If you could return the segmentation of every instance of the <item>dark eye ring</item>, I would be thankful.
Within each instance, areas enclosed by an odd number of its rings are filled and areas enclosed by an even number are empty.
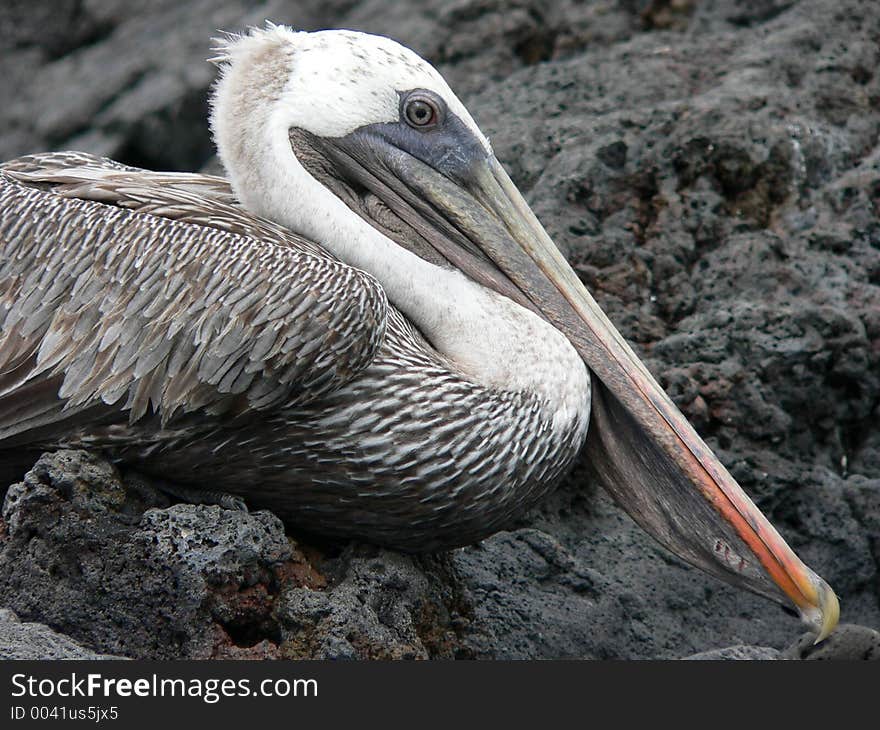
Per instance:
[[[410,126],[420,129],[426,129],[434,126],[438,123],[440,114],[437,106],[433,100],[420,96],[408,99],[404,108],[404,115],[407,122]]]

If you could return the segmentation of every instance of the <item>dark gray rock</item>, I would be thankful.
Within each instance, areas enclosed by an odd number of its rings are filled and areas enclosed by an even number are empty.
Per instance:
[[[74,148],[128,160],[159,169],[195,169],[213,153],[207,122],[207,92],[215,71],[206,60],[211,54],[211,38],[220,29],[243,29],[269,18],[307,28],[324,25],[351,3],[343,0],[310,0],[293,4],[278,0],[253,4],[244,0],[197,0],[185,3],[162,0],[140,3],[94,1],[18,3],[6,4],[0,14],[0,28],[14,29],[1,49],[5,72],[0,79],[0,98],[9,101],[0,106],[0,160],[28,152],[57,148]],[[69,32],[73,20],[81,27],[79,43]]]
[[[61,451],[43,456],[21,482],[9,487],[3,507],[3,536],[0,540],[0,598],[20,615],[43,622],[100,651],[140,658],[423,658],[468,656],[459,639],[468,608],[446,558],[416,558],[366,546],[349,545],[337,556],[325,556],[312,547],[304,552],[286,536],[280,521],[268,512],[245,512],[204,505],[173,504],[145,478],[133,473],[123,477],[111,464],[83,451]],[[4,635],[52,633],[48,628],[12,627]],[[48,640],[34,646],[34,652],[49,651]]]
[[[96,653],[84,648],[69,638],[39,623],[22,623],[10,609],[0,609],[0,660],[91,660],[120,659],[118,657]]]
[[[85,452],[63,451],[42,457],[21,482],[9,487],[3,507],[5,533],[0,548],[0,600],[22,617],[43,622],[98,651],[135,657],[188,658],[262,653],[260,642],[272,636],[271,612],[277,573],[295,557],[279,520],[266,511],[249,514],[213,506],[173,505],[144,480],[133,476],[125,485],[115,467]]]
[[[781,658],[779,650],[768,647],[761,647],[739,645],[703,652],[686,657],[685,660],[704,661],[758,661],[777,660]]]
[[[814,660],[880,660],[880,632],[867,627],[849,624],[842,624],[827,639],[818,644],[814,644],[814,637],[805,635],[781,653],[780,658],[785,659]]]
[[[351,545],[331,562],[326,562],[329,584],[323,592],[304,587],[293,587],[285,590],[279,601],[277,614],[282,627],[281,655],[287,658],[352,659],[358,658],[387,659],[468,658],[473,654],[462,642],[462,634],[468,625],[471,606],[446,557],[415,557],[364,545]]]
[[[212,155],[204,114],[212,68],[203,61],[216,28],[239,29],[268,17],[302,27],[354,27],[392,35],[432,59],[460,93],[534,208],[601,304],[736,477],[806,561],[830,581],[840,596],[844,621],[880,627],[880,50],[880,15],[869,0],[737,0],[544,3],[530,0],[264,2],[87,2],[53,4],[7,3],[0,12],[0,99],[0,159],[41,149],[78,147],[156,168],[199,169]],[[267,515],[244,515],[203,506],[170,506],[152,485],[88,457],[52,457],[10,493],[6,531],[0,530],[0,601],[97,649],[134,656],[471,656],[487,658],[678,657],[736,647],[789,648],[798,622],[766,601],[734,591],[687,567],[657,547],[575,470],[558,492],[504,533],[448,556],[419,560],[361,546],[283,547],[281,527]],[[808,654],[831,651],[837,634]]]

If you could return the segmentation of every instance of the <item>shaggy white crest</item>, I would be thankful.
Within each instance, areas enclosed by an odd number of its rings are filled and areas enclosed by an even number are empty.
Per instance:
[[[490,152],[490,145],[465,108],[436,69],[411,50],[386,37],[348,30],[330,30],[313,32],[295,31],[286,26],[268,24],[264,29],[253,29],[246,35],[217,39],[214,45],[219,54],[210,60],[219,64],[224,74],[236,74],[245,66],[260,69],[262,86],[272,89],[278,112],[286,118],[290,127],[298,127],[317,135],[329,137],[343,136],[366,124],[397,121],[399,117],[399,92],[420,89],[432,90],[445,100],[450,110],[464,122]],[[252,89],[251,93],[261,95],[260,89]]]

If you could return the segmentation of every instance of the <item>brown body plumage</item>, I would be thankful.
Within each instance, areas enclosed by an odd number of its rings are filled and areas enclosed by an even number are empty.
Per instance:
[[[85,155],[50,154],[13,161],[0,168],[0,289],[3,293],[0,375],[0,449],[76,447],[96,448],[166,479],[241,495],[251,505],[271,508],[288,521],[320,533],[360,537],[406,549],[426,550],[461,545],[492,533],[551,489],[578,451],[584,434],[583,423],[557,435],[536,397],[499,392],[470,381],[426,342],[388,301],[373,278],[338,261],[312,243],[239,208],[222,178],[139,171]]]

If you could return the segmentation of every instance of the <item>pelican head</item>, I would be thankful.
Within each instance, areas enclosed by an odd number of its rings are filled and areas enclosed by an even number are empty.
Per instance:
[[[383,284],[391,300],[431,338],[431,323],[420,321],[419,303],[431,273],[454,270],[549,322],[568,339],[588,367],[592,378],[592,402],[586,459],[594,477],[643,528],[676,555],[723,580],[795,608],[822,638],[836,625],[839,610],[835,594],[821,578],[804,565],[745,494],[651,376],[572,271],[494,155],[489,142],[437,71],[413,52],[387,38],[348,31],[296,32],[279,25],[223,41],[218,60],[222,70],[213,101],[212,130],[235,192],[245,206],[321,243],[339,258],[370,273]]]

